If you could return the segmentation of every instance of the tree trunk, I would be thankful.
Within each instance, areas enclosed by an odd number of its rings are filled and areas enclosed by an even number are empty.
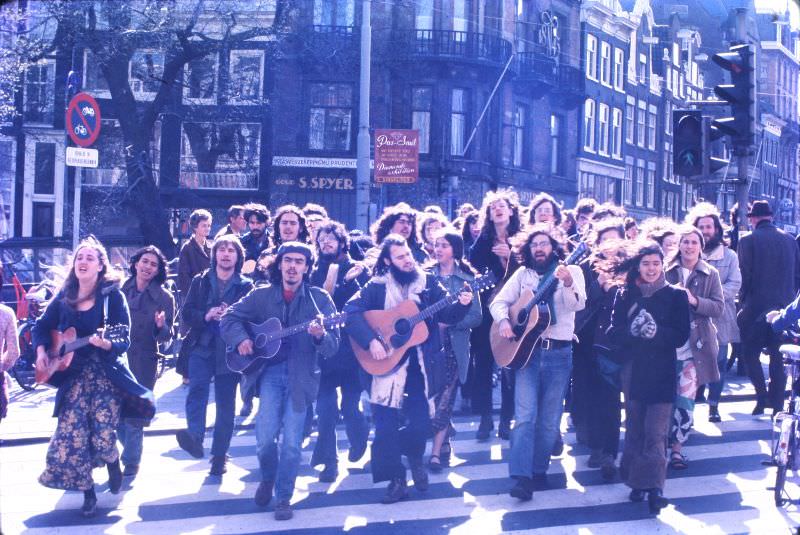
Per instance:
[[[156,245],[169,259],[176,255],[175,246],[170,230],[169,217],[162,204],[159,189],[154,179],[152,166],[149,161],[147,144],[136,143],[133,153],[140,156],[127,159],[128,182],[130,190],[126,200],[134,210],[138,218],[141,232],[146,244]]]

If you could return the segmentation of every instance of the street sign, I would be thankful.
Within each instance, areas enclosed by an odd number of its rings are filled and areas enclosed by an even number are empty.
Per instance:
[[[374,183],[412,184],[418,181],[419,155],[419,130],[398,130],[376,129],[375,134],[374,165]]]
[[[66,115],[66,126],[68,134],[75,144],[81,147],[89,147],[96,141],[100,132],[101,124],[101,118],[99,105],[91,95],[84,93],[79,93],[70,100]]]
[[[67,147],[66,150],[66,166],[80,167],[97,168],[99,161],[99,151],[96,149],[87,148]]]

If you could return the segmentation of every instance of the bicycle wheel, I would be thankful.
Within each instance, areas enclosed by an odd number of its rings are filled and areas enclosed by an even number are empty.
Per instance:
[[[15,380],[24,391],[31,391],[35,389],[37,385],[35,382],[35,372],[32,370],[24,370],[17,366],[15,366],[8,370],[8,372]]]
[[[774,500],[777,507],[784,505],[787,501],[784,495],[784,489],[786,478],[786,474],[789,468],[794,466],[796,454],[795,449],[797,442],[795,436],[797,422],[793,422],[788,444],[787,453],[787,462],[784,464],[778,463],[774,491]]]

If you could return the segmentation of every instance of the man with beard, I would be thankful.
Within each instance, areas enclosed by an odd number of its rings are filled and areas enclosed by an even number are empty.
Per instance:
[[[421,264],[429,260],[428,255],[418,240],[416,221],[417,211],[406,203],[401,202],[393,206],[387,207],[383,212],[381,216],[374,224],[372,228],[373,237],[376,244],[381,244],[389,234],[397,234],[406,239],[412,252],[413,257],[417,263]]]
[[[341,343],[335,358],[323,360],[320,364],[322,373],[316,406],[318,418],[318,437],[311,460],[311,466],[325,465],[318,478],[322,482],[334,482],[338,475],[337,465],[336,426],[339,415],[337,389],[341,389],[341,410],[350,447],[348,457],[349,462],[357,462],[366,450],[369,427],[359,406],[362,388],[359,379],[358,364],[349,343]],[[369,277],[362,266],[355,263],[349,255],[349,237],[343,225],[337,222],[328,222],[317,229],[317,240],[318,261],[311,275],[310,285],[325,289],[332,297],[337,310],[342,310],[347,301],[366,283]]]
[[[498,293],[490,306],[490,313],[499,326],[499,334],[506,338],[514,337],[509,317],[509,309],[527,289],[537,294],[542,284],[552,274],[558,281],[554,292],[542,297],[549,306],[551,317],[550,325],[543,333],[527,366],[515,371],[515,423],[511,438],[511,451],[509,463],[509,475],[517,482],[510,492],[510,496],[526,501],[532,499],[533,489],[547,489],[546,471],[549,465],[551,452],[559,432],[559,426],[566,392],[572,368],[572,346],[575,312],[584,308],[586,299],[585,281],[579,266],[564,266],[559,262],[564,256],[562,245],[551,235],[550,225],[537,223],[524,237],[519,247],[524,267],[516,270]]]
[[[270,216],[269,211],[264,205],[254,203],[250,203],[245,206],[244,215],[250,230],[247,234],[242,237],[241,241],[246,253],[245,260],[257,260],[261,252],[269,247],[270,243],[269,236],[266,230]]]
[[[740,342],[740,334],[736,319],[736,309],[735,300],[741,286],[742,279],[737,254],[724,244],[723,231],[718,208],[709,202],[700,202],[686,215],[686,222],[694,225],[702,233],[705,243],[702,258],[718,270],[722,286],[724,305],[722,316],[714,319],[719,347],[717,358],[721,381],[709,384],[708,402],[709,403],[709,422],[720,422],[721,418],[718,409],[719,402],[724,385],[728,353],[728,345]]]
[[[445,360],[441,358],[442,346],[438,323],[452,325],[462,320],[468,311],[472,301],[472,291],[466,286],[458,295],[456,302],[444,308],[426,320],[429,336],[422,344],[409,348],[395,370],[385,375],[373,376],[370,383],[370,396],[375,432],[371,453],[371,465],[374,482],[390,481],[382,503],[386,504],[395,503],[408,497],[405,467],[402,462],[402,454],[407,457],[415,486],[419,492],[428,490],[428,477],[423,463],[426,441],[431,429],[430,417],[433,413],[435,396],[446,386]],[[419,268],[405,237],[391,233],[383,241],[375,268],[375,275],[345,306],[344,311],[348,314],[346,329],[354,343],[370,351],[372,358],[382,360],[387,358],[387,350],[362,314],[370,310],[388,310],[409,299],[415,301],[421,310],[446,297],[446,291],[434,276],[427,274]]]
[[[257,455],[261,471],[261,481],[256,491],[255,502],[259,507],[266,507],[272,499],[274,487],[277,500],[274,514],[276,520],[289,520],[293,515],[290,504],[301,458],[301,448],[306,412],[317,396],[319,385],[318,359],[336,355],[339,341],[338,329],[326,330],[319,321],[313,321],[306,332],[283,338],[278,353],[270,360],[258,359],[261,364],[242,376],[243,393],[255,388],[260,398],[255,424]],[[222,336],[229,347],[235,347],[240,355],[253,355],[254,344],[247,327],[248,322],[259,324],[271,318],[279,318],[283,327],[289,327],[335,313],[335,305],[325,291],[307,284],[310,269],[313,263],[313,251],[309,245],[292,241],[281,244],[274,263],[270,266],[270,285],[258,287],[228,309],[220,325]],[[282,438],[280,449],[277,442],[282,430]]]

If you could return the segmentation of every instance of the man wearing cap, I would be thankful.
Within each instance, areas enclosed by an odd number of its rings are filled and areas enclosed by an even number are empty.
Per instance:
[[[282,339],[280,350],[271,360],[260,359],[260,368],[242,376],[243,393],[253,388],[261,399],[255,421],[257,455],[261,471],[261,482],[255,494],[255,503],[264,508],[271,501],[274,487],[277,500],[275,508],[275,520],[287,520],[293,517],[290,505],[300,461],[304,422],[307,409],[317,397],[320,376],[317,357],[327,358],[336,354],[340,336],[337,329],[326,330],[320,321],[314,321],[306,332]],[[270,318],[278,318],[284,328],[336,313],[335,306],[327,291],[308,285],[309,273],[313,264],[313,251],[308,244],[290,241],[282,243],[278,249],[275,261],[269,268],[270,284],[255,289],[228,309],[222,319],[220,326],[223,338],[228,346],[234,348],[242,355],[253,355],[253,342],[246,326],[250,322],[259,324]],[[279,449],[277,442],[282,430],[283,438]]]
[[[757,403],[752,414],[757,415],[762,414],[767,405],[777,412],[782,408],[786,381],[779,346],[780,342],[767,323],[766,313],[775,309],[781,309],[791,302],[800,286],[800,256],[797,245],[792,237],[774,225],[772,211],[767,201],[760,200],[754,202],[747,214],[748,221],[753,230],[751,234],[741,237],[738,244],[738,251],[742,280],[739,296],[741,308],[738,318],[742,341],[742,351],[750,379],[757,392]],[[770,358],[769,371],[770,381],[768,393],[760,360],[761,350],[766,347]]]

